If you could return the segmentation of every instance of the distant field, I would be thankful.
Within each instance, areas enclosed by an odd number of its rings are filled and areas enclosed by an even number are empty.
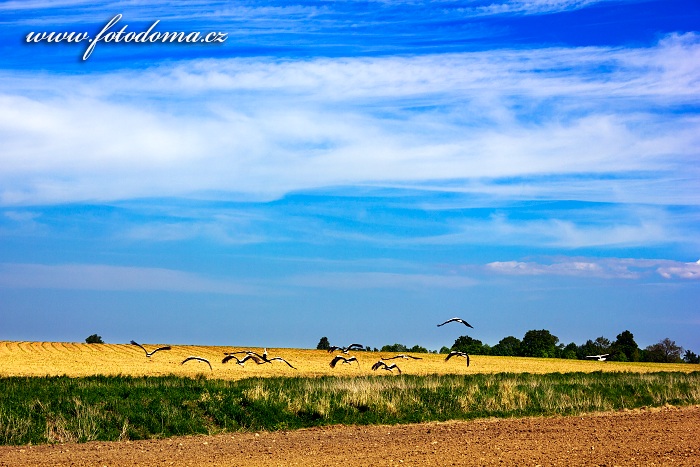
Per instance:
[[[398,354],[377,352],[353,352],[359,361],[330,368],[329,363],[334,355],[325,351],[301,349],[267,349],[270,357],[281,356],[298,369],[291,369],[282,362],[258,365],[248,361],[243,367],[230,362],[221,364],[224,353],[239,350],[251,350],[262,352],[262,348],[241,348],[217,346],[173,346],[172,350],[158,352],[148,359],[140,348],[129,344],[98,344],[47,342],[14,342],[0,341],[0,376],[57,376],[64,375],[74,377],[97,375],[163,376],[167,375],[192,376],[203,374],[216,379],[235,380],[252,377],[353,375],[364,376],[374,374],[392,375],[387,371],[379,370],[376,374],[370,368],[381,356],[388,357]],[[515,373],[560,373],[601,371],[646,373],[663,371],[676,372],[691,372],[698,369],[697,365],[682,364],[632,363],[510,357],[472,356],[470,367],[466,366],[464,359],[454,359],[444,362],[445,355],[431,354],[413,354],[422,360],[393,360],[405,374],[414,375],[442,374]],[[181,365],[185,358],[192,355],[206,358],[212,363],[213,371],[204,363],[194,361]],[[163,344],[143,344],[149,351]]]

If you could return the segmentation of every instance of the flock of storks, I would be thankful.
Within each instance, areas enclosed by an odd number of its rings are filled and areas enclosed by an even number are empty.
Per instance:
[[[246,350],[224,353],[223,364],[233,360],[238,365],[243,366],[248,361],[252,361],[258,365],[277,361],[281,361],[293,369],[297,368],[281,357],[269,357],[265,348],[262,354],[250,350]],[[355,356],[350,356],[349,352],[353,350],[364,350],[363,346],[359,344],[353,344],[343,347],[331,346],[328,350],[329,354],[338,351],[343,355],[336,355],[329,364],[331,368],[335,368],[338,363],[349,364],[356,362],[359,369],[359,362]],[[373,371],[383,369],[392,372],[395,368],[400,375],[402,370],[394,363],[388,363],[385,361],[396,359],[407,359],[419,360],[422,358],[404,354],[400,354],[392,357],[381,357],[372,367]],[[149,351],[143,346],[131,339],[130,343],[141,348],[150,359],[156,352],[171,350],[171,346],[165,346]],[[199,361],[207,364],[213,372],[213,367],[208,359],[198,356],[189,356],[181,362],[182,365],[191,361]],[[453,357],[464,357],[466,361],[468,367],[470,363],[469,355],[463,352],[453,351],[446,356],[445,361],[449,360]],[[462,319],[454,317],[436,326],[439,327],[451,322],[457,322],[463,324],[468,327],[473,328],[469,323]],[[240,358],[236,355],[243,355]]]
[[[243,366],[246,361],[251,360],[258,364],[271,363],[275,361],[282,361],[292,368],[297,369],[281,357],[268,357],[267,350],[265,348],[262,354],[252,351],[240,351],[228,353],[225,353],[225,357],[222,359],[222,363],[226,363],[231,360],[235,360],[238,365]],[[130,343],[141,348],[149,358],[159,351],[171,350],[171,346],[165,346],[157,348],[149,352],[145,347],[131,339]],[[213,372],[213,368],[209,360],[203,357],[197,356],[189,356],[180,363],[183,365],[190,361],[199,361],[207,364]],[[238,358],[236,354],[245,354],[244,358]]]
[[[248,361],[252,361],[258,365],[277,361],[281,361],[296,371],[296,368],[282,357],[269,357],[265,348],[262,354],[249,350],[226,352],[221,364],[234,360],[237,365],[243,366]],[[337,355],[330,361],[329,366],[334,369],[338,363],[349,364],[356,362],[359,369],[359,360],[354,356],[350,356],[349,352],[353,350],[365,350],[364,346],[357,344],[351,344],[345,347],[331,346],[328,350],[329,354],[338,351],[343,355]],[[405,359],[421,360],[421,358],[405,354],[401,354],[391,357],[382,357],[370,367],[374,371],[381,369],[392,372],[395,368],[398,373],[402,373],[396,363],[387,363],[388,360]],[[159,351],[171,350],[171,346],[163,346],[150,351],[132,339],[130,343],[141,348],[149,358]],[[470,366],[470,358],[467,353],[459,351],[452,351],[446,356],[445,361],[449,360],[453,357],[463,357],[466,361],[466,366]],[[198,356],[190,356],[181,361],[182,365],[190,361],[199,361],[207,364],[213,372],[213,367],[208,359]],[[452,322],[460,323],[470,328],[474,327],[463,319],[456,317],[437,325],[439,327]],[[586,358],[605,362],[612,354],[586,356]],[[244,355],[239,359],[238,355]]]

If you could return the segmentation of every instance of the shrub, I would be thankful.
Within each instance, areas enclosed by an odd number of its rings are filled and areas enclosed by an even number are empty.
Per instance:
[[[88,336],[85,340],[86,343],[91,344],[102,344],[104,343],[101,337],[102,336],[96,335],[98,334],[95,334]]]

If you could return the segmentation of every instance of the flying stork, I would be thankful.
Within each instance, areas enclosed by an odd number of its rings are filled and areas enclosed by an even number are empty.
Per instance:
[[[233,354],[235,353],[230,353],[225,356],[222,360],[222,365],[235,358],[236,364],[244,367],[244,363],[248,360],[252,360],[258,364],[264,363],[256,356],[248,354],[244,358],[240,359]]]
[[[606,361],[607,359],[611,354],[607,353],[609,354],[593,355],[587,356],[584,358],[588,359],[591,359],[599,361]]]
[[[469,355],[463,352],[457,351],[451,351],[444,360],[447,361],[454,356],[465,357],[466,359],[466,365],[469,366],[470,364],[470,359]]]
[[[462,319],[457,317],[453,318],[452,318],[442,323],[437,325],[439,327],[451,322],[457,322],[461,323],[470,328],[473,328],[473,326],[469,324],[469,323]]]
[[[150,358],[152,355],[159,351],[164,350],[171,350],[171,346],[165,346],[157,348],[149,353],[141,344],[139,344],[133,340],[132,341],[131,339],[130,344],[140,347],[145,353],[147,355],[145,356]]]
[[[400,358],[405,359],[411,359],[418,360],[422,359],[422,358],[404,354],[401,354],[396,356],[390,357],[381,357],[381,360],[388,360]]]
[[[211,363],[206,359],[202,357],[194,356],[190,356],[185,359],[180,363],[183,365],[188,361],[195,360],[203,362],[209,364],[210,370],[214,371],[213,370]]]
[[[350,350],[364,350],[364,346],[355,343],[345,347],[332,346],[328,348],[328,353],[331,353],[337,350],[341,351],[341,353],[346,354],[348,354]]]
[[[372,370],[376,371],[377,369],[381,368],[389,371],[393,371],[394,367],[398,372],[400,374],[402,373],[400,368],[394,363],[395,364],[388,365],[383,361],[381,359],[372,366]]]
[[[336,364],[340,361],[345,364],[349,364],[353,361],[357,362],[359,369],[359,362],[356,357],[352,356],[348,358],[345,357],[341,355],[336,355],[333,359],[329,364],[331,368],[335,368]]]
[[[262,354],[257,353],[252,351],[246,351],[246,355],[259,358],[262,361],[256,362],[259,364],[267,363],[271,363],[274,361],[281,361],[287,364],[291,368],[296,370],[296,368],[287,361],[281,357],[271,357],[273,358],[268,357],[267,349],[265,348]]]

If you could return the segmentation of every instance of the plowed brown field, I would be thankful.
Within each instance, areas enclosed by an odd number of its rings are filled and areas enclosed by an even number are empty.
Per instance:
[[[325,351],[298,349],[267,349],[270,357],[281,356],[297,369],[292,369],[282,362],[260,365],[249,362],[243,367],[231,362],[222,365],[223,353],[244,349],[231,347],[173,345],[172,350],[158,352],[148,359],[139,347],[128,344],[99,344],[44,342],[11,342],[1,341],[0,346],[0,376],[30,376],[65,375],[73,377],[95,375],[117,375],[150,376],[167,375],[192,376],[203,374],[213,378],[232,380],[250,377],[281,376],[364,375],[372,374],[371,366],[380,358],[396,355],[391,353],[371,352],[353,352],[360,364],[340,364],[333,368],[328,367],[333,355]],[[636,372],[669,371],[689,372],[695,370],[695,365],[608,362],[508,357],[472,356],[470,367],[466,366],[464,359],[455,359],[445,362],[444,355],[432,354],[413,354],[422,360],[393,360],[405,374],[458,374],[515,372],[544,373],[559,372],[624,371]],[[192,361],[182,365],[183,359],[193,355],[203,357],[211,362],[213,371],[204,363]],[[163,344],[142,344],[150,351]],[[253,348],[258,352],[263,352],[263,348]]]
[[[518,466],[696,466],[700,465],[700,406],[587,415],[580,417],[536,418],[437,423],[395,426],[346,427],[342,426],[286,432],[243,433],[223,435],[186,437],[147,441],[71,444],[13,447],[0,447],[0,466],[228,466],[305,466],[497,466],[509,465]]]

